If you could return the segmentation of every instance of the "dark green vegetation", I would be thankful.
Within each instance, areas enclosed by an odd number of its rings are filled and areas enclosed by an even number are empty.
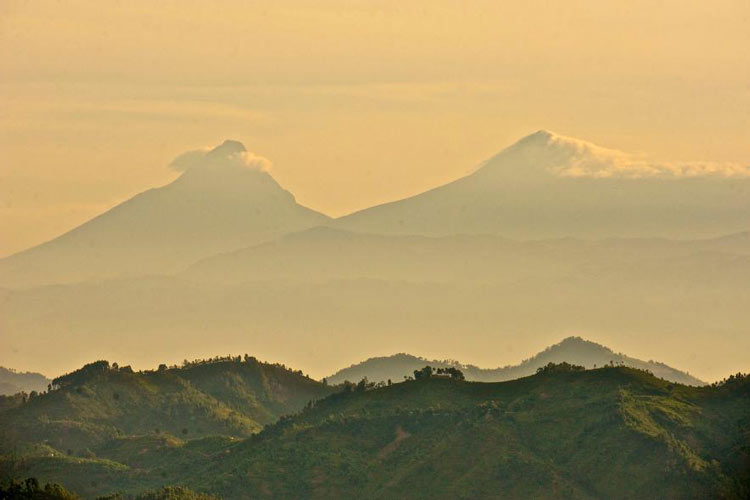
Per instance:
[[[584,372],[577,367],[552,366],[535,376],[504,383],[472,383],[432,377],[362,392],[335,394],[293,419],[286,419],[253,438],[230,447],[230,452],[206,464],[194,475],[195,485],[233,498],[337,498],[565,498],[744,498],[750,493],[747,475],[750,422],[750,378],[734,379],[718,387],[693,388],[669,383],[642,371],[617,366]]]
[[[685,372],[673,368],[663,363],[652,361],[644,361],[619,353],[599,344],[576,337],[568,337],[559,343],[551,346],[516,365],[488,369],[470,365],[465,365],[453,360],[431,360],[403,353],[385,357],[371,358],[341,370],[326,378],[330,383],[335,384],[348,380],[355,381],[365,378],[375,381],[401,381],[415,370],[427,365],[444,368],[453,367],[459,369],[463,372],[467,380],[493,382],[511,380],[534,374],[538,368],[551,363],[568,362],[588,368],[600,367],[612,363],[650,371],[658,377],[674,382],[689,385],[704,385],[705,383]]]
[[[123,435],[101,440],[86,457],[53,449],[53,434],[43,434],[48,424],[43,418],[26,426],[48,440],[24,455],[8,452],[3,461],[3,474],[20,478],[33,476],[60,484],[90,499],[117,491],[132,494],[173,483],[228,499],[274,498],[747,498],[750,494],[750,376],[736,376],[713,386],[690,387],[659,379],[644,371],[614,365],[589,371],[572,364],[548,364],[532,376],[508,382],[486,383],[462,381],[459,374],[422,370],[416,380],[390,385],[367,383],[347,384],[293,416],[284,416],[246,439],[237,438],[254,427],[242,425],[255,405],[244,405],[216,389],[247,369],[286,375],[298,387],[313,387],[321,397],[332,390],[282,368],[253,362],[228,361],[139,374],[93,365],[94,374],[77,372],[70,378],[55,381],[62,387],[0,414],[4,429],[23,424],[17,417],[44,402],[50,415],[61,394],[68,394],[64,401],[78,401],[78,376],[97,388],[95,394],[112,394],[119,377],[137,376],[148,382],[128,394],[117,384],[120,401],[150,392],[150,384],[168,387],[186,382],[196,393],[207,394],[245,419],[210,427],[216,420],[195,410],[189,434],[181,435],[182,416],[158,432],[133,425]],[[81,429],[71,427],[57,436],[79,435]],[[139,418],[156,427],[156,418],[145,415]],[[142,396],[131,401],[146,406],[150,400]],[[208,415],[215,415],[214,407],[203,407]]]
[[[175,468],[206,457],[236,439],[248,436],[284,415],[299,411],[311,400],[323,397],[334,390],[284,366],[259,362],[255,358],[238,356],[184,364],[181,368],[162,366],[156,371],[138,372],[103,361],[96,362],[54,380],[50,392],[33,396],[0,397],[0,451],[4,456],[0,477],[22,477],[36,475],[45,480],[54,480],[79,493],[106,493],[120,485],[131,484],[131,478],[120,480],[123,473],[147,477],[136,479],[135,484],[146,483],[154,487],[164,485],[161,468],[167,466]],[[21,474],[29,467],[35,474]]]
[[[51,381],[41,374],[29,372],[18,372],[9,368],[0,367],[0,395],[12,395],[21,392],[28,392],[35,391],[40,392],[46,390],[48,385]]]
[[[0,500],[81,500],[81,497],[70,492],[60,485],[53,483],[48,483],[42,487],[35,478],[29,478],[21,482],[11,481],[6,485],[0,484]],[[165,487],[160,489],[151,491],[135,496],[127,496],[116,494],[100,497],[96,500],[215,500],[213,496],[197,493],[182,487]]]

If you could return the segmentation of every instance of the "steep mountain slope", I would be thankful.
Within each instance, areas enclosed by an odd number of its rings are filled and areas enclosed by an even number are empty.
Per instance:
[[[15,465],[17,473],[36,475],[45,481],[60,482],[72,490],[92,496],[113,491],[137,491],[163,483],[180,484],[229,499],[268,498],[744,498],[750,491],[750,477],[747,473],[750,420],[750,388],[747,377],[734,377],[720,385],[695,388],[667,382],[641,371],[617,366],[585,371],[570,365],[549,365],[537,375],[513,381],[492,384],[430,378],[378,388],[364,387],[332,395],[295,416],[284,419],[246,440],[212,445],[199,440],[188,443],[204,451],[201,456],[184,444],[151,448],[143,454],[120,455],[123,462],[32,457]]]
[[[0,366],[0,395],[10,395],[22,392],[30,393],[32,391],[40,392],[46,390],[48,385],[51,381],[41,374],[29,372],[20,372]]]
[[[336,220],[336,227],[369,233],[438,235],[459,234],[498,234],[508,237],[526,239],[574,236],[585,237],[641,237],[648,236],[694,238],[748,230],[750,215],[750,179],[747,166],[720,166],[702,163],[684,164],[653,164],[627,154],[542,130],[523,139],[486,161],[472,174],[445,185],[412,197],[363,210]]]
[[[353,382],[366,378],[372,382],[387,381],[400,381],[426,365],[437,367],[457,367],[463,372],[467,380],[489,382],[496,382],[515,379],[534,374],[537,369],[551,363],[559,363],[566,362],[588,368],[593,368],[611,363],[649,371],[658,377],[670,381],[688,385],[700,386],[706,383],[686,373],[655,361],[644,361],[614,352],[605,346],[576,337],[569,337],[517,365],[491,369],[485,369],[452,361],[429,360],[403,353],[385,357],[371,358],[362,362],[341,370],[326,378],[330,384],[339,384],[347,380]]]
[[[242,144],[234,141],[227,141],[216,148],[190,161],[180,177],[166,186],[149,190],[138,195],[63,235],[46,243],[0,260],[0,285],[8,287],[23,287],[129,274],[171,273],[203,257],[240,248],[271,239],[279,235],[324,223],[329,217],[297,204],[292,194],[280,187],[270,175],[252,161]]]
[[[86,456],[112,440],[126,436],[178,436],[183,439],[193,439],[211,435],[246,436],[261,429],[263,425],[273,422],[281,415],[296,412],[310,401],[330,393],[331,389],[315,381],[281,366],[262,363],[250,357],[190,363],[180,368],[161,367],[155,372],[133,372],[129,367],[121,368],[103,361],[93,363],[53,381],[54,390],[29,399],[24,403],[0,412],[0,447],[5,454],[11,450],[32,450],[47,447],[72,455]]]

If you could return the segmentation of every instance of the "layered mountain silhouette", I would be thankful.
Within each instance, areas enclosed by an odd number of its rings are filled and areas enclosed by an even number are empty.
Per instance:
[[[96,356],[136,359],[149,364],[174,359],[175,346],[193,358],[208,354],[216,343],[238,350],[251,349],[285,359],[305,361],[322,376],[343,359],[356,360],[393,352],[423,352],[428,345],[433,353],[487,363],[511,361],[506,349],[522,354],[537,348],[540,340],[550,342],[574,334],[651,352],[655,358],[705,373],[726,366],[741,369],[750,341],[744,333],[750,326],[747,310],[750,305],[750,261],[743,234],[710,240],[679,241],[658,239],[552,240],[521,242],[490,235],[437,237],[369,235],[317,227],[243,250],[206,259],[177,276],[134,277],[14,290],[0,290],[2,308],[0,346],[3,364],[35,370],[62,371]]]
[[[30,393],[32,391],[40,392],[46,390],[51,381],[43,375],[39,373],[27,372],[20,372],[0,366],[0,395],[10,395],[22,392]]]
[[[337,227],[369,233],[439,235],[488,233],[523,239],[566,237],[666,237],[689,238],[706,237],[747,230],[750,223],[750,167],[701,163],[666,164],[652,163],[618,151],[603,148],[590,143],[541,130],[524,138],[483,163],[474,173],[450,183],[409,198],[366,209],[336,220]]]
[[[369,208],[333,221],[324,215],[297,204],[292,194],[282,188],[240,142],[226,141],[215,149],[184,154],[173,163],[184,172],[177,180],[165,186],[146,191],[53,240],[0,260],[0,286],[15,288],[134,274],[171,274],[212,255],[239,250],[293,232],[329,223],[338,228],[370,234],[423,235],[491,234],[518,239],[570,237],[661,237],[698,238],[747,231],[750,211],[750,167],[710,164],[659,164],[542,130],[522,139],[483,163],[473,174],[407,199]]]
[[[710,239],[694,240],[673,240],[657,238],[642,238],[586,240],[573,238],[525,241],[514,240],[494,235],[454,235],[441,237],[367,234],[322,226],[287,235],[270,242],[204,259],[191,266],[179,276],[197,282],[233,284],[254,281],[301,282],[317,282],[366,278],[402,281],[446,283],[509,283],[532,279],[550,280],[595,272],[607,272],[635,266],[660,267],[656,272],[668,282],[666,275],[698,276],[713,275],[712,281],[750,279],[750,232]]]
[[[452,360],[432,360],[403,353],[382,357],[371,358],[341,370],[326,378],[329,383],[338,384],[346,381],[355,382],[365,378],[373,382],[400,381],[427,365],[437,368],[456,367],[462,371],[467,380],[487,382],[497,382],[515,379],[534,374],[539,369],[550,363],[561,363],[565,362],[590,368],[605,366],[609,364],[620,365],[649,371],[659,378],[678,383],[697,386],[704,385],[704,382],[684,372],[655,361],[644,361],[619,353],[599,344],[576,337],[569,337],[517,365],[486,369]]]
[[[0,260],[0,363],[28,369],[59,372],[98,356],[124,356],[147,364],[171,357],[178,342],[190,356],[207,355],[206,337],[238,350],[250,349],[298,360],[314,351],[310,367],[325,374],[336,362],[401,351],[420,352],[428,342],[436,352],[467,358],[512,345],[518,353],[537,348],[540,334],[546,343],[576,333],[607,342],[621,338],[652,347],[655,357],[684,365],[695,361],[703,371],[719,365],[738,367],[748,347],[750,258],[748,177],[742,167],[711,164],[658,164],[541,130],[502,151],[467,177],[415,197],[376,207],[336,220],[301,206],[268,174],[265,163],[231,140],[210,151],[189,152],[173,162],[182,173],[172,184],[143,193],[50,242]],[[676,341],[702,353],[699,358],[672,358]],[[728,341],[737,348],[727,353]]]
[[[294,196],[280,186],[260,165],[255,165],[240,142],[226,141],[209,152],[193,152],[176,164],[185,171],[171,184],[141,193],[67,233],[48,242],[0,260],[0,286],[24,287],[130,274],[159,274],[172,273],[203,257],[252,245],[284,234],[326,222],[328,217],[296,203]]]

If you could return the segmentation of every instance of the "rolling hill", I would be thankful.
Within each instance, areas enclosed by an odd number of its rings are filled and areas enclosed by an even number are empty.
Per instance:
[[[25,287],[135,274],[167,274],[175,272],[199,259],[218,253],[238,249],[274,238],[281,234],[314,226],[329,221],[328,217],[296,203],[293,195],[284,189],[260,166],[254,164],[242,144],[235,141],[227,141],[210,151],[193,155],[190,162],[183,162],[183,174],[170,184],[143,192],[76,228],[50,241],[0,260],[0,287]]]
[[[706,383],[688,374],[655,361],[644,361],[614,352],[608,348],[593,342],[587,341],[579,337],[569,337],[524,361],[517,365],[490,369],[462,364],[456,361],[429,360],[403,353],[384,357],[371,358],[341,370],[326,378],[330,384],[339,384],[347,380],[353,382],[366,378],[372,382],[388,381],[400,381],[425,365],[429,365],[436,368],[457,367],[463,372],[468,381],[496,382],[515,379],[534,374],[536,370],[550,363],[559,363],[566,362],[588,368],[600,367],[612,363],[649,371],[657,377],[670,381],[687,385],[700,386]]]
[[[518,239],[534,239],[564,237],[655,237],[700,238],[748,230],[750,215],[750,181],[746,166],[726,168],[699,162],[675,164],[655,163],[618,151],[604,148],[587,142],[541,130],[520,140],[483,163],[471,174],[447,184],[408,198],[365,209],[336,220],[335,227],[367,233],[435,235],[467,234],[496,234]]]
[[[98,448],[113,440],[128,436],[145,436],[144,440],[169,441],[171,435],[183,439],[193,439],[215,435],[234,437],[248,436],[282,415],[296,412],[310,401],[331,393],[331,388],[282,366],[259,362],[253,357],[238,357],[186,363],[181,368],[162,365],[158,370],[138,372],[103,361],[87,364],[83,368],[52,380],[53,391],[0,407],[8,407],[0,412],[0,447],[3,452],[45,450],[77,457],[95,456]]]
[[[570,364],[549,364],[533,376],[499,383],[472,382],[430,377],[381,387],[361,385],[333,394],[243,440],[213,439],[177,440],[118,439],[101,448],[98,459],[37,455],[14,461],[5,456],[0,466],[17,474],[53,481],[88,497],[118,491],[135,492],[165,484],[179,484],[226,499],[273,498],[677,498],[745,498],[750,491],[750,440],[750,388],[747,376],[734,376],[714,386],[690,387],[661,380],[644,371],[623,367],[606,367],[587,371]]]
[[[438,379],[409,382],[371,391],[333,396],[298,417],[284,421],[245,442],[232,446],[231,453],[219,456],[195,476],[194,486],[232,498],[320,498],[343,497],[374,498],[631,498],[704,498],[708,496],[738,497],[747,492],[748,385],[746,377],[735,387],[697,389],[674,385],[633,369],[619,368],[554,373],[555,367],[547,373],[511,382],[485,384]]]

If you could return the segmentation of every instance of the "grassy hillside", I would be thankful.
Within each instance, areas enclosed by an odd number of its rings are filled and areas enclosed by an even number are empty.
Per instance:
[[[419,369],[428,364],[435,367],[444,367],[455,366],[462,370],[467,380],[490,382],[511,380],[533,374],[539,368],[551,362],[556,363],[566,362],[591,368],[612,363],[650,371],[659,378],[688,385],[704,385],[705,383],[685,372],[673,368],[663,363],[641,360],[615,352],[605,346],[577,337],[569,337],[557,344],[553,345],[516,365],[488,369],[470,365],[465,365],[453,360],[431,360],[403,353],[382,357],[371,358],[341,370],[327,378],[328,383],[337,384],[346,380],[358,381],[365,377],[372,381],[402,381],[405,376],[410,376],[414,370]]]
[[[233,498],[436,498],[704,498],[708,496],[739,498],[750,493],[746,474],[750,441],[750,384],[747,378],[717,387],[693,388],[662,381],[645,372],[621,367],[544,374],[509,382],[488,384],[435,379],[406,382],[370,391],[335,394],[296,418],[288,419],[246,441],[239,443],[192,475],[195,486]]]
[[[111,442],[136,436],[140,439],[160,439],[164,436],[178,436],[182,441],[213,435],[243,437],[258,431],[266,424],[273,422],[281,415],[296,412],[311,400],[325,396],[331,389],[303,375],[279,365],[262,363],[248,356],[188,363],[179,368],[162,366],[156,371],[137,372],[101,361],[87,365],[81,369],[53,380],[53,391],[23,400],[7,398],[0,413],[0,450],[51,456],[63,454],[67,456],[90,459],[99,456],[98,450]]]
[[[178,484],[226,498],[746,498],[750,491],[750,379],[738,376],[716,386],[690,387],[661,380],[646,372],[624,367],[609,367],[586,371],[567,365],[551,365],[538,374],[510,382],[486,383],[431,378],[378,387],[362,384],[331,395],[291,417],[285,417],[246,439],[206,438],[188,441],[171,436],[131,436],[108,441],[95,458],[37,456],[3,461],[3,468],[19,477],[34,476],[59,483],[90,498],[115,491],[135,492],[165,484]]]

